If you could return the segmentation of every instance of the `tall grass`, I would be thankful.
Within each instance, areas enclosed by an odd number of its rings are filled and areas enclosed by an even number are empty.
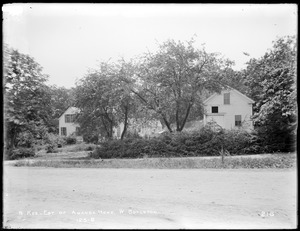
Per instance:
[[[88,151],[92,151],[98,146],[94,144],[78,143],[80,144],[68,145],[67,145],[59,149],[58,148],[58,152],[75,152]]]
[[[228,169],[245,168],[249,169],[258,168],[292,168],[296,166],[296,154],[274,154],[265,156],[249,157],[245,156],[241,157],[225,157],[222,162],[222,157],[213,157],[207,158],[203,157],[177,158],[155,158],[133,159],[125,159],[85,160],[21,160],[16,162],[14,166],[42,167],[65,168],[124,168],[147,169],[205,169],[209,168],[218,169]]]

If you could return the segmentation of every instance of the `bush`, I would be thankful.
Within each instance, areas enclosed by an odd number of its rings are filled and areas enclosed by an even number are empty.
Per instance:
[[[58,152],[57,148],[60,147],[61,147],[66,144],[66,142],[63,137],[60,136],[52,133],[48,133],[46,138],[45,140],[46,148],[46,152],[49,153],[54,153]]]
[[[111,140],[103,142],[98,146],[91,155],[92,158],[143,158],[144,156],[153,157],[173,157],[196,156],[213,156],[220,155],[220,151],[223,150],[232,155],[239,155],[251,153],[254,150],[248,147],[255,147],[257,141],[253,138],[254,136],[247,132],[242,130],[227,130],[221,129],[215,130],[208,126],[201,129],[201,130],[190,133],[181,132],[179,133],[169,133],[149,139],[139,139],[127,138],[123,140]]]
[[[58,152],[57,145],[55,144],[47,144],[46,147],[46,153],[57,153]]]
[[[67,145],[68,144],[76,144],[77,140],[76,141],[76,136],[72,135],[65,137],[64,139]]]
[[[34,146],[36,140],[35,139],[33,133],[32,133],[28,131],[25,131],[18,134],[17,138],[17,142],[16,146],[18,147],[31,148]]]
[[[33,157],[35,156],[35,152],[33,148],[22,148],[21,146],[21,148],[10,150],[7,151],[7,155],[6,155],[9,160],[14,160],[24,158]]]
[[[142,139],[142,137],[136,132],[131,131],[127,131],[125,135],[125,139]]]
[[[84,134],[83,135],[83,141],[87,143],[92,143],[97,144],[99,140],[99,136],[98,135]]]

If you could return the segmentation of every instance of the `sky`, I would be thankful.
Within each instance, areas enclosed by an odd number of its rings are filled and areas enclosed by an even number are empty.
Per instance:
[[[272,47],[272,42],[279,37],[289,35],[297,35],[297,25],[298,9],[296,4],[99,4],[80,4],[70,3],[66,4],[52,3],[15,3],[3,5],[3,41],[11,47],[31,56],[44,68],[42,73],[49,74],[48,84],[67,87],[65,88],[75,87],[76,81],[84,76],[90,68],[95,68],[100,61],[116,60],[122,57],[127,60],[148,51],[156,52],[159,44],[169,39],[185,42],[194,37],[195,41],[194,48],[200,48],[204,44],[206,51],[220,53],[220,57],[227,58],[235,62],[234,70],[239,70],[245,67],[250,58],[259,58]],[[243,52],[249,53],[247,57]]]

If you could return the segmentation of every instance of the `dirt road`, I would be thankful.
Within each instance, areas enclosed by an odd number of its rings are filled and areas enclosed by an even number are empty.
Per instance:
[[[71,168],[66,169],[46,168],[35,168],[4,166],[4,226],[14,228],[87,228],[91,229],[128,228],[211,228],[215,229],[222,228],[296,228],[296,169],[290,169],[280,170],[276,169],[254,170],[206,170],[192,169],[188,170],[178,169],[171,170],[163,169],[93,169]]]

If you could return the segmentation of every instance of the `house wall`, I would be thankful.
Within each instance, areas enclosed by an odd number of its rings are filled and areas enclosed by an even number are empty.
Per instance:
[[[79,124],[75,123],[66,123],[65,120],[65,115],[68,114],[75,114],[80,111],[78,109],[74,107],[70,107],[63,113],[59,119],[59,135],[62,136],[61,131],[61,127],[66,127],[67,132],[67,136],[71,135],[71,134],[76,132],[76,127],[79,127]]]
[[[213,119],[221,126],[226,129],[232,129],[239,128],[235,126],[235,115],[241,115],[242,119],[242,126],[246,129],[253,129],[253,124],[251,119],[252,113],[252,104],[245,98],[238,93],[234,91],[223,91],[211,99],[206,103],[205,108],[205,114],[204,122],[205,124],[209,121]],[[230,92],[230,104],[224,104],[224,98],[223,94],[226,92]],[[212,113],[212,106],[218,106],[218,115]]]
[[[129,125],[128,129],[128,133],[130,131],[136,130],[137,133],[142,137],[148,136],[151,137],[156,135],[163,130],[162,126],[159,120],[155,120],[151,121],[148,121],[147,124],[139,123],[135,121],[130,121],[131,125]],[[124,128],[124,124],[123,123],[119,123],[121,124],[116,128],[113,129],[113,137],[118,139],[120,138]]]
[[[147,136],[151,137],[156,135],[158,133],[162,131],[163,129],[160,121],[156,120],[155,121],[151,121],[146,125],[141,126],[141,128],[140,132],[138,132],[140,136],[144,137]]]

